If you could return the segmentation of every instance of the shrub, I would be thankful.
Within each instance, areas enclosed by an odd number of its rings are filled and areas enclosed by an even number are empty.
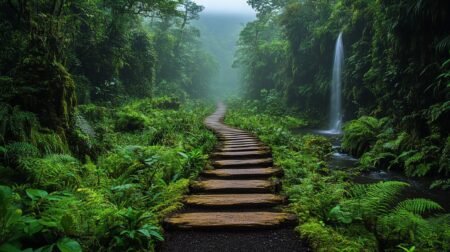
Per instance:
[[[21,160],[27,158],[35,158],[40,156],[38,148],[31,144],[26,142],[15,142],[5,146],[6,151],[5,154],[6,163],[13,168],[18,168],[19,165]]]
[[[344,150],[349,151],[351,154],[359,157],[360,156],[371,148],[375,143],[377,139],[378,134],[380,134],[383,126],[387,119],[382,119],[380,120],[376,118],[367,116],[364,116],[358,119],[348,122],[344,127],[344,134],[342,142],[342,146]]]
[[[140,113],[132,111],[127,111],[129,112],[119,112],[116,119],[115,124],[115,129],[119,131],[126,132],[131,132],[143,130],[147,125],[148,120],[145,116]]]
[[[75,158],[69,155],[63,154],[51,154],[53,155],[48,155],[43,158],[25,158],[20,161],[20,167],[26,174],[28,179],[36,186],[51,191],[55,190],[72,189],[77,188],[81,183],[81,179],[82,167],[79,161]]]

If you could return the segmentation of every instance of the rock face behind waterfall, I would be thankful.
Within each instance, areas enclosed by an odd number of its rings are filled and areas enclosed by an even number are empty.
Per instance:
[[[341,79],[342,74],[344,59],[344,54],[342,37],[342,33],[341,31],[336,42],[334,60],[333,66],[331,86],[330,107],[330,116],[329,129],[331,132],[340,133],[342,124],[342,107],[341,103],[342,83],[342,77]]]

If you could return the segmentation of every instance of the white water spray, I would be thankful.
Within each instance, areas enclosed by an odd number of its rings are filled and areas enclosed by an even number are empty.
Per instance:
[[[344,53],[342,37],[342,31],[338,37],[335,47],[335,51],[333,67],[331,87],[330,108],[330,114],[329,131],[333,133],[337,134],[341,133],[342,127],[342,103],[341,105],[342,79],[341,81],[343,67],[344,63]]]

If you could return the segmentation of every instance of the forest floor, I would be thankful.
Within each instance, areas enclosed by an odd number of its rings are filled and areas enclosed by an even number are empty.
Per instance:
[[[192,194],[187,196],[184,201],[187,207],[182,212],[165,219],[166,235],[166,242],[162,244],[161,251],[309,251],[309,249],[295,232],[293,228],[296,223],[296,216],[283,211],[284,197],[277,194],[280,188],[277,178],[283,174],[280,169],[274,168],[270,149],[259,141],[256,137],[247,132],[229,127],[222,123],[226,108],[220,104],[216,112],[205,120],[205,124],[216,133],[220,141],[211,161],[214,168],[203,171],[198,181],[191,186]]]

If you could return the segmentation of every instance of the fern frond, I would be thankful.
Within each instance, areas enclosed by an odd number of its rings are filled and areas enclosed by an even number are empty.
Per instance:
[[[396,206],[395,210],[398,211],[408,211],[415,214],[421,215],[428,212],[438,211],[443,209],[439,204],[431,200],[420,198],[415,198],[413,199],[408,199],[401,202]]]
[[[386,182],[381,182],[364,186],[356,186],[352,189],[350,193],[353,197],[347,204],[354,208],[359,208],[355,211],[361,211],[364,216],[371,217],[369,216],[376,217],[380,215],[388,213],[392,208],[392,206],[395,202],[401,190],[410,185],[404,182],[396,181],[388,181]]]

